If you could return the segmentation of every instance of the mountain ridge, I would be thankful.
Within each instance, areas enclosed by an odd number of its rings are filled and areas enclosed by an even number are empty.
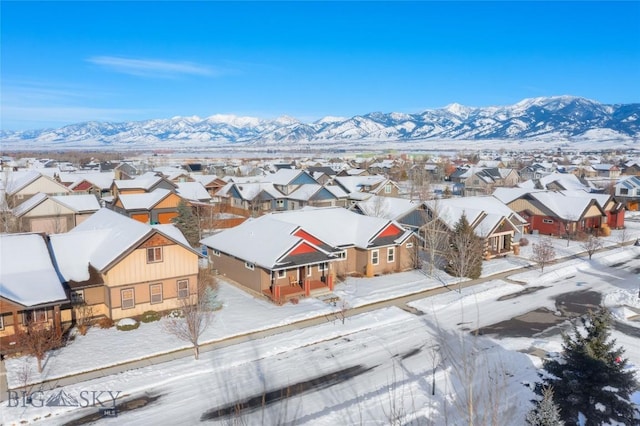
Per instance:
[[[272,120],[228,114],[217,114],[202,118],[194,116],[122,122],[107,122],[91,121],[68,125],[60,128],[22,131],[0,131],[0,139],[5,148],[23,144],[46,147],[78,146],[84,144],[107,147],[114,146],[134,148],[138,145],[164,147],[167,143],[176,142],[189,146],[226,145],[289,145],[299,143],[375,141],[409,142],[419,140],[529,140],[595,140],[600,135],[636,144],[640,138],[640,103],[626,104],[606,104],[580,97],[564,95],[560,96],[529,98],[508,106],[472,107],[453,103],[438,109],[428,109],[418,113],[374,112],[348,117],[327,116],[312,122],[304,122],[285,115]]]

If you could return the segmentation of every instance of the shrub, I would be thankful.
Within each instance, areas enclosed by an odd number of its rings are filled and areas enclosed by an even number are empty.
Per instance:
[[[295,305],[299,303],[299,299],[296,297],[294,297],[290,299],[290,302]]]
[[[529,244],[529,240],[523,237],[519,239],[519,245],[522,247],[524,247],[528,245]]]
[[[108,317],[103,317],[98,320],[97,325],[102,329],[106,329],[110,328],[114,326],[114,323],[112,319]]]
[[[81,324],[77,326],[78,333],[83,336],[86,335],[87,332],[89,328],[89,325],[87,324]]]
[[[144,323],[148,323],[160,320],[161,316],[158,312],[151,310],[143,313],[140,318],[140,321]]]
[[[139,321],[129,318],[124,318],[119,321],[116,327],[118,330],[123,331],[129,331],[137,329],[139,327],[140,323]]]

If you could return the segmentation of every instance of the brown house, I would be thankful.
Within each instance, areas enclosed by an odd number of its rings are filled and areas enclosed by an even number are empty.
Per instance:
[[[54,327],[61,333],[61,306],[68,302],[67,295],[50,255],[45,234],[25,233],[23,234],[0,234],[0,353],[6,353],[12,351],[16,344],[16,333],[22,326],[28,322],[47,324]]]
[[[118,195],[112,204],[112,209],[142,223],[159,224],[170,224],[172,219],[178,215],[178,205],[182,199],[179,195],[166,189],[157,189],[148,193],[126,194],[122,193]]]
[[[335,276],[353,274],[370,276],[412,269],[414,262],[413,235],[398,224],[389,220],[364,216],[337,207],[333,208],[310,208],[294,211],[268,214],[202,240],[209,249],[210,262],[219,273],[232,279],[253,292],[266,295],[279,303],[289,297],[309,296],[313,293],[332,291]]]

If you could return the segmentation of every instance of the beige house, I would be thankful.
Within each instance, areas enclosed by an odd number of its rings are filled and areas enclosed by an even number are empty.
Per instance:
[[[107,209],[102,209],[68,233],[50,236],[51,244],[61,275],[69,288],[71,302],[84,302],[92,308],[94,316],[106,316],[115,319],[139,315],[148,310],[163,311],[176,308],[180,299],[197,293],[198,260],[201,255],[191,248],[180,231],[172,225],[162,225],[152,226],[144,224]]]
[[[38,193],[12,210],[18,224],[18,232],[40,232],[50,234],[66,232],[82,222],[101,208],[96,196],[89,194],[81,194],[53,196],[42,193]]]
[[[36,171],[25,171],[11,172],[1,178],[4,190],[3,192],[9,208],[13,208],[39,193],[54,195],[60,195],[72,193],[70,189],[53,179]]]

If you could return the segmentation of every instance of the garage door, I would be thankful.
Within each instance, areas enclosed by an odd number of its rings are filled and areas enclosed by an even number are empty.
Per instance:
[[[65,217],[55,217],[51,218],[40,218],[31,220],[31,232],[42,232],[51,234],[56,233],[62,233],[67,232],[67,221]]]
[[[177,212],[168,212],[164,213],[159,213],[158,215],[158,219],[160,224],[172,224],[171,219],[172,219],[177,216]]]
[[[149,219],[148,214],[132,214],[131,218],[137,221],[144,223],[148,223],[149,221]]]

